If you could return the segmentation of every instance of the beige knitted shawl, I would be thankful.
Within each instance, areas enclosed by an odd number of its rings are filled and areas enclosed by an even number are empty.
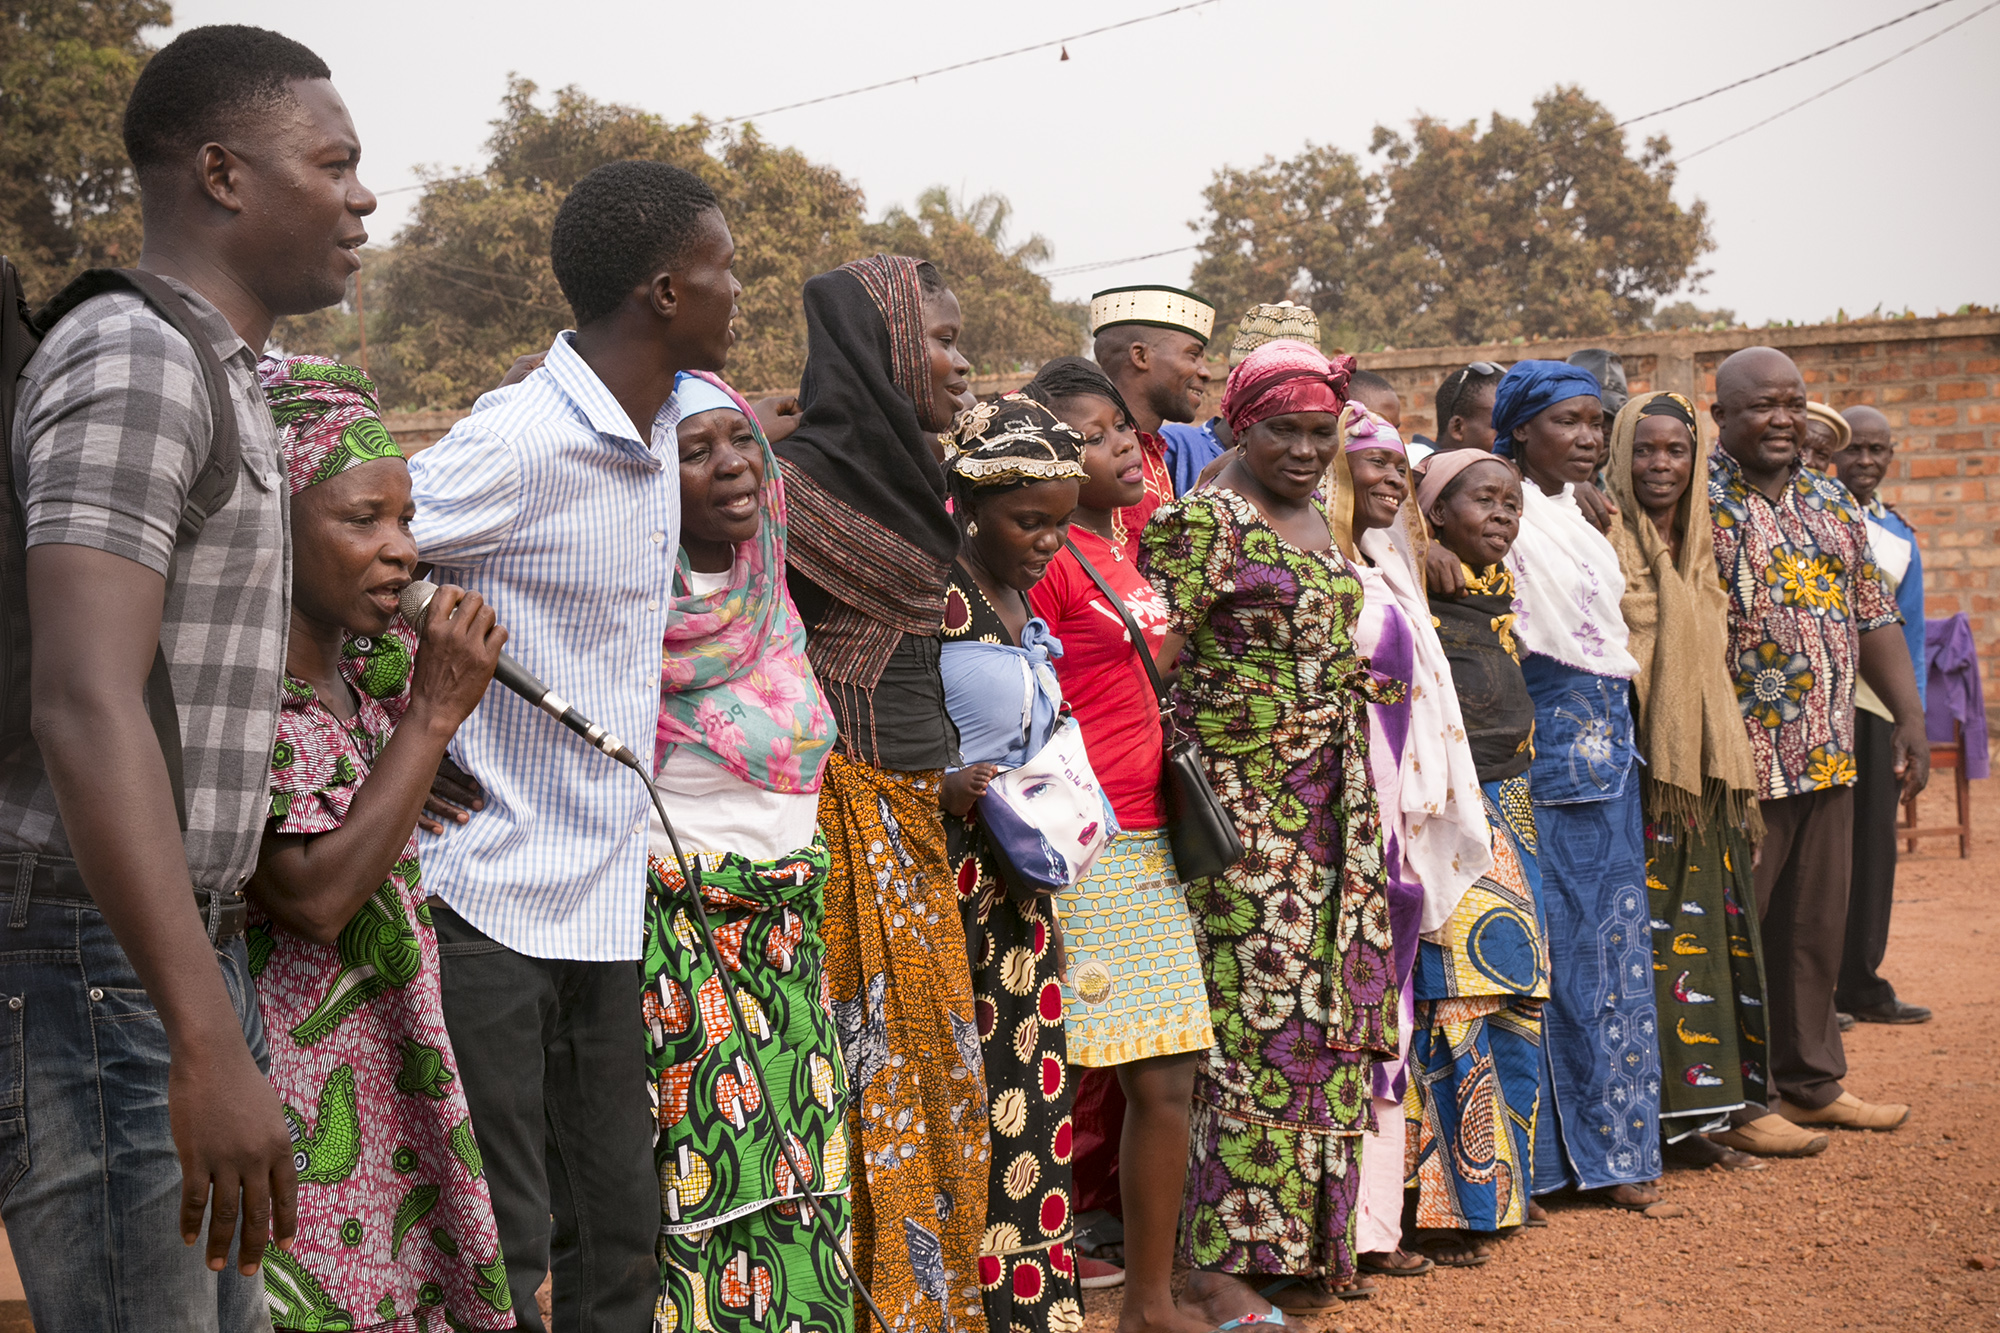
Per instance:
[[[1632,474],[1635,435],[1642,408],[1662,393],[1648,393],[1632,397],[1615,419],[1605,477],[1621,515],[1610,533],[1627,586],[1620,606],[1630,634],[1630,651],[1642,668],[1634,682],[1640,747],[1646,761],[1645,804],[1648,819],[1673,827],[1706,825],[1720,813],[1755,841],[1763,830],[1756,806],[1756,773],[1728,662],[1727,599],[1716,566],[1707,494],[1709,446],[1697,428],[1690,484],[1676,509],[1675,526],[1683,534],[1678,562],[1635,496]]]

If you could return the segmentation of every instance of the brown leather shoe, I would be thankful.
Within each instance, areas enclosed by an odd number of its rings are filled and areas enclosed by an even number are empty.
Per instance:
[[[1829,1142],[1827,1135],[1808,1133],[1778,1114],[1767,1114],[1745,1125],[1709,1135],[1712,1140],[1726,1148],[1759,1157],[1801,1158],[1816,1155],[1825,1150]]]
[[[1864,1102],[1850,1093],[1842,1092],[1833,1102],[1824,1107],[1813,1109],[1796,1106],[1788,1102],[1781,1103],[1779,1113],[1793,1124],[1814,1127],[1828,1126],[1884,1132],[1895,1130],[1907,1122],[1912,1108],[1903,1104],[1876,1104]]]

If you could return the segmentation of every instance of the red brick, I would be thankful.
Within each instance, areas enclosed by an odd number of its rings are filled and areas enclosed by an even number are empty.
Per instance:
[[[1946,618],[1961,611],[1960,599],[1952,595],[1927,595],[1925,599],[1925,609],[1927,618]]]
[[[2000,358],[1975,358],[1966,360],[1963,368],[1965,373],[1970,375],[1993,374],[2000,373]]]
[[[1873,405],[1877,397],[1877,391],[1870,389],[1836,389],[1827,394],[1827,401],[1838,409],[1864,404]]]
[[[1987,439],[1984,432],[1971,432],[1937,435],[1935,439],[1935,446],[1939,449],[1968,450],[1983,449],[1987,447]]]
[[[1989,354],[1995,350],[1995,339],[1987,336],[1972,336],[1940,339],[1935,342],[1936,349],[1942,352],[1985,353]]]
[[[1960,373],[1962,363],[1957,358],[1939,358],[1931,360],[1912,363],[1907,367],[1907,378],[1916,379],[1936,379]]]
[[[1958,409],[1938,407],[1920,407],[1908,409],[1907,419],[1912,426],[1923,427],[1948,426],[1958,424]]]
[[[1947,401],[1989,397],[1991,393],[1991,386],[1984,381],[1961,381],[1941,383],[1936,386],[1936,396],[1939,401]]]
[[[2000,424],[2000,404],[1976,404],[1967,407],[1967,422],[1974,424]]]
[[[1956,476],[1960,474],[1961,460],[1949,457],[1923,457],[1911,459],[1909,463],[1909,476],[1913,479],[1923,479]]]

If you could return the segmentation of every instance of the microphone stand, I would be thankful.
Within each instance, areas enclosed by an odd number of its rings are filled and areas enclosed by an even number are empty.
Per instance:
[[[621,746],[622,753],[611,756],[637,774],[642,780],[667,836],[692,908],[692,915],[704,950],[724,991],[737,1031],[742,1034],[743,1048],[759,1090],[759,1115],[799,1186],[801,1211],[809,1226],[818,1221],[828,1230],[836,1260],[855,1291],[859,1293],[882,1333],[892,1333],[890,1325],[866,1286],[858,1278],[839,1233],[832,1231],[833,1220],[815,1203],[809,1183],[812,1177],[795,1155],[789,1136],[782,1132],[775,1119],[769,1089],[756,1052],[749,1038],[752,1030],[745,1021],[732,971],[725,963],[714,940],[700,885],[652,780],[630,749]],[[854,1168],[850,1152],[850,1174]]]

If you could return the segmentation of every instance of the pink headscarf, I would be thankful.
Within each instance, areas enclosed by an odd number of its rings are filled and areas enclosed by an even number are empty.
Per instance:
[[[323,357],[301,356],[281,360],[266,358],[259,365],[260,381],[277,426],[291,494],[330,479],[349,467],[378,459],[405,456],[380,420],[375,384],[363,371]]]
[[[1343,429],[1346,452],[1377,448],[1390,450],[1399,454],[1408,454],[1405,446],[1395,428],[1385,419],[1363,407],[1358,403],[1351,403],[1343,415]]]
[[[1293,340],[1274,340],[1256,349],[1230,373],[1220,408],[1235,435],[1268,418],[1292,413],[1317,411],[1338,414],[1349,399],[1348,384],[1355,365],[1354,357],[1343,355],[1329,359],[1312,346]]]
[[[1509,460],[1476,448],[1461,448],[1435,452],[1427,458],[1417,486],[1417,498],[1420,511],[1427,516],[1438,499],[1454,478],[1467,469],[1481,462],[1495,462],[1512,468]]]

